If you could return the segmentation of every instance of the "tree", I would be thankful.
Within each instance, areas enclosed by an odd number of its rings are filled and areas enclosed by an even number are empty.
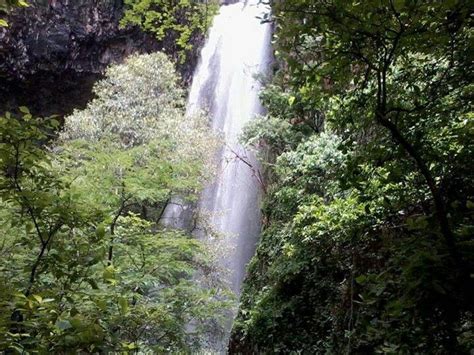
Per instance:
[[[2,174],[0,179],[1,229],[3,238],[0,250],[3,260],[0,277],[3,286],[0,295],[1,310],[0,315],[0,349],[7,351],[63,352],[72,350],[89,352],[130,351],[153,351],[160,352],[196,349],[204,344],[202,337],[210,328],[219,330],[221,312],[227,305],[225,289],[205,275],[213,271],[212,262],[202,244],[182,232],[164,229],[159,223],[161,213],[172,192],[191,198],[199,189],[212,152],[213,138],[208,131],[204,116],[185,116],[182,94],[170,62],[162,53],[129,58],[125,64],[109,68],[103,81],[97,85],[96,97],[84,111],[79,111],[67,118],[59,141],[51,140],[59,124],[55,119],[33,118],[26,108],[21,108],[22,115],[5,114],[1,119],[0,161]],[[198,271],[203,276],[198,283],[193,278]],[[191,332],[187,327],[191,321],[196,325]]]
[[[205,180],[212,174],[213,152],[218,142],[217,138],[210,133],[206,116],[202,114],[185,116],[184,91],[177,85],[177,78],[172,64],[162,52],[153,54],[130,57],[125,64],[112,67],[106,71],[105,78],[95,86],[96,97],[85,110],[77,111],[65,120],[65,127],[61,137],[65,143],[64,148],[72,162],[82,161],[83,165],[79,165],[77,175],[86,177],[75,182],[84,181],[86,191],[92,188],[91,183],[103,178],[109,185],[97,184],[94,198],[101,203],[115,199],[112,205],[117,212],[123,204],[133,205],[139,210],[161,204],[162,208],[173,195],[179,195],[193,200]],[[96,152],[100,154],[95,155],[96,161],[89,159]],[[83,174],[96,174],[89,177]]]
[[[202,0],[196,1],[186,0],[182,1],[144,0],[126,0],[125,3],[126,8],[124,16],[121,22],[121,26],[132,25],[136,25],[148,32],[154,34],[158,41],[163,41],[169,38],[175,44],[172,48],[173,53],[177,54],[180,62],[183,63],[189,53],[194,47],[193,39],[198,35],[205,34],[215,13],[218,11],[218,2],[214,0]]]
[[[354,3],[348,2],[310,3],[301,1],[290,4],[282,4],[278,11],[289,12],[284,21],[293,25],[282,31],[288,42],[282,45],[288,49],[290,45],[297,49],[290,56],[290,64],[295,61],[300,49],[306,53],[309,48],[317,51],[317,55],[312,55],[306,67],[295,79],[314,74],[316,80],[303,87],[311,95],[311,90],[319,90],[315,85],[329,94],[343,95],[350,91],[357,95],[357,101],[342,103],[348,110],[360,107],[364,102],[364,111],[358,110],[357,115],[362,114],[370,120],[383,126],[391,135],[393,139],[413,161],[418,171],[423,177],[432,196],[440,229],[448,244],[454,247],[453,234],[447,217],[446,200],[433,172],[429,168],[430,147],[423,146],[425,132],[417,131],[419,137],[409,137],[403,132],[409,131],[411,124],[419,119],[430,120],[439,127],[449,124],[453,116],[439,117],[433,122],[433,118],[442,110],[441,103],[456,92],[460,93],[470,85],[470,78],[466,71],[470,65],[465,59],[469,46],[468,20],[470,11],[465,1],[430,4],[414,2],[386,1],[379,5],[375,2]],[[293,41],[295,31],[300,33],[300,39]],[[462,103],[452,102],[454,111]]]
[[[471,9],[466,1],[421,2],[417,1],[296,1],[274,1],[275,44],[280,70],[262,96],[271,117],[247,129],[246,138],[252,144],[266,145],[271,153],[267,168],[271,181],[264,203],[265,228],[260,246],[250,268],[233,337],[233,351],[299,351],[315,353],[409,353],[452,353],[467,352],[472,346],[472,280],[468,275],[472,271],[473,175],[468,163],[474,152],[472,141],[472,110],[469,103],[472,89],[472,65],[469,61]]]

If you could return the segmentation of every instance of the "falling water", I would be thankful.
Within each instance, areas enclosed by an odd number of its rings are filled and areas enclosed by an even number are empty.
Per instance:
[[[262,107],[258,97],[260,85],[255,75],[267,72],[271,60],[270,43],[271,30],[269,24],[262,24],[260,18],[269,10],[257,0],[251,0],[221,7],[220,13],[216,16],[207,41],[201,53],[201,61],[194,76],[188,103],[188,112],[204,108],[209,110],[212,118],[212,129],[222,134],[225,143],[220,152],[218,174],[214,182],[206,188],[201,197],[199,208],[210,213],[211,223],[223,236],[219,243],[225,243],[227,251],[220,261],[228,271],[228,278],[234,291],[238,294],[244,275],[246,266],[253,254],[260,230],[259,186],[255,172],[257,165],[252,154],[246,151],[237,141],[244,125],[256,115],[262,113]]]
[[[260,209],[259,205],[260,187],[255,173],[258,168],[253,154],[245,150],[238,142],[238,138],[245,124],[263,111],[258,96],[261,86],[256,76],[267,72],[271,61],[270,39],[271,35],[271,25],[262,23],[261,18],[270,10],[258,0],[249,0],[222,6],[211,27],[207,41],[201,52],[200,62],[194,75],[188,101],[188,114],[201,110],[209,111],[213,129],[223,137],[224,143],[219,153],[218,175],[202,194],[198,207],[201,212],[209,216],[211,224],[223,237],[212,242],[224,244],[226,251],[218,262],[228,271],[223,276],[230,283],[233,290],[238,296],[245,273],[246,266],[254,252],[260,230]],[[189,208],[185,211],[177,200],[166,209],[165,216],[168,225],[182,228],[189,216]]]
[[[238,138],[245,124],[263,111],[259,99],[260,83],[256,75],[267,73],[271,62],[271,29],[269,24],[262,24],[261,17],[270,10],[258,0],[248,0],[222,6],[210,29],[208,38],[201,52],[201,58],[195,73],[188,100],[187,114],[203,110],[210,114],[212,129],[222,137],[224,142],[217,156],[218,166],[217,175],[202,193],[197,207],[200,214],[207,216],[206,220],[221,237],[215,238],[203,232],[195,232],[196,236],[207,240],[219,255],[218,265],[223,271],[220,276],[221,281],[227,282],[238,298],[246,267],[254,252],[260,231],[260,188],[256,172],[259,166],[252,153],[245,150],[238,142]],[[175,198],[174,203],[168,205],[164,215],[165,225],[186,229],[191,215],[190,206],[183,206],[179,198]],[[209,348],[219,353],[225,351],[228,333],[223,337],[217,336],[209,341]],[[233,314],[229,314],[228,332],[230,330]]]

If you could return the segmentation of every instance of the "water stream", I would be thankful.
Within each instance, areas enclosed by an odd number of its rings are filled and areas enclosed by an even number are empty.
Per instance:
[[[247,264],[254,253],[261,227],[260,200],[261,188],[255,175],[258,165],[252,153],[245,150],[237,141],[245,123],[264,112],[258,97],[261,85],[256,76],[268,72],[272,58],[270,45],[271,29],[269,24],[262,24],[261,17],[270,10],[258,0],[249,0],[227,5],[223,5],[214,20],[195,72],[188,100],[188,115],[200,109],[209,112],[212,129],[223,137],[224,142],[217,156],[218,165],[217,176],[205,189],[202,193],[197,207],[201,214],[208,216],[209,222],[222,236],[215,239],[208,235],[196,234],[200,238],[211,239],[211,247],[216,250],[223,250],[218,261],[220,267],[225,271],[221,277],[230,284],[235,294],[239,296]],[[164,217],[168,225],[184,229],[190,214],[189,207],[184,210],[177,199],[166,209]]]
[[[211,222],[216,229],[224,235],[220,241],[225,244],[227,252],[220,262],[229,270],[229,280],[234,291],[238,294],[244,275],[246,265],[253,255],[260,231],[260,208],[259,204],[260,188],[254,172],[247,163],[257,168],[253,155],[245,150],[237,141],[244,125],[256,115],[263,112],[258,96],[260,85],[255,76],[267,71],[271,60],[270,43],[271,30],[269,24],[262,24],[258,18],[267,10],[263,5],[258,5],[259,0],[255,0],[223,6],[210,31],[208,40],[201,53],[201,62],[194,76],[188,103],[188,110],[208,108],[212,118],[212,128],[223,135],[225,145],[220,153],[220,162],[216,181],[206,188],[201,197],[199,208],[210,213]]]
[[[261,17],[270,10],[258,0],[247,0],[228,5],[223,5],[214,20],[206,42],[201,52],[200,62],[194,74],[187,107],[188,114],[204,109],[209,112],[213,130],[222,135],[224,142],[218,157],[218,174],[214,181],[207,186],[201,196],[198,207],[202,212],[210,217],[210,223],[224,236],[215,242],[224,243],[227,251],[219,261],[228,271],[226,276],[238,296],[245,273],[246,265],[254,253],[260,230],[260,187],[254,172],[249,166],[258,167],[253,154],[245,150],[237,141],[244,125],[263,111],[258,96],[261,86],[256,76],[267,73],[271,62],[271,29],[269,24],[262,24]],[[186,220],[186,215],[179,203],[169,205],[164,216],[170,225],[182,228]]]

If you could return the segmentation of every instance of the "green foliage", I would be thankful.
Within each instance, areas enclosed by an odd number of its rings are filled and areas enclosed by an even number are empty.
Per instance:
[[[241,139],[243,141],[250,147],[258,148],[262,151],[262,148],[269,147],[278,152],[282,152],[292,147],[295,147],[304,136],[305,135],[300,135],[295,132],[292,125],[288,122],[271,116],[266,116],[253,120],[246,126],[244,128]]]
[[[126,8],[123,19],[121,21],[121,26],[132,25],[137,25],[145,31],[152,33],[158,41],[170,40],[175,43],[175,52],[178,56],[179,61],[183,63],[189,53],[193,50],[195,45],[193,42],[196,36],[201,35],[206,33],[214,15],[218,9],[218,2],[214,0],[201,0],[197,1],[191,0],[170,1],[164,0],[126,0],[125,3]]]
[[[137,203],[147,200],[151,203],[165,202],[173,194],[178,194],[191,199],[212,171],[212,152],[217,146],[218,140],[209,132],[207,118],[203,114],[185,115],[184,92],[177,84],[177,76],[170,61],[161,52],[148,55],[134,56],[127,59],[125,64],[111,67],[106,71],[104,79],[97,84],[94,90],[97,98],[91,101],[86,109],[67,117],[62,135],[64,155],[71,162],[70,169],[78,170],[70,173],[78,187],[84,181],[83,190],[96,189],[95,199],[108,199],[114,197],[127,199],[131,194]],[[100,179],[108,182],[108,186],[103,184],[90,186]]]
[[[160,215],[172,193],[191,199],[201,186],[205,171],[212,170],[209,165],[214,139],[210,134],[202,116],[185,117],[181,91],[176,85],[177,80],[170,63],[162,53],[128,59],[127,63],[109,69],[104,80],[97,85],[96,98],[87,108],[67,118],[59,141],[53,141],[59,122],[53,118],[33,118],[26,107],[20,107],[20,115],[6,114],[0,118],[0,220],[2,264],[0,268],[0,351],[53,353],[76,352],[152,352],[189,351],[203,346],[207,332],[218,332],[228,303],[225,289],[206,275],[213,272],[212,261],[201,243],[182,232],[164,229],[159,224]],[[134,90],[133,99],[118,101],[130,94],[130,87]],[[197,271],[204,276],[200,282],[193,280]],[[196,138],[181,142],[182,137]],[[140,130],[140,136],[135,135],[134,129]]]
[[[472,122],[472,63],[468,61],[472,36],[469,4],[464,1],[423,2],[409,1],[296,1],[275,1],[273,14],[276,24],[275,47],[282,68],[262,95],[270,116],[248,127],[243,138],[251,145],[264,147],[272,153],[265,155],[270,185],[264,203],[265,229],[256,255],[251,263],[231,344],[234,352],[373,353],[405,354],[412,353],[468,353],[474,346],[472,334],[473,262],[474,189],[471,162],[474,152]]]

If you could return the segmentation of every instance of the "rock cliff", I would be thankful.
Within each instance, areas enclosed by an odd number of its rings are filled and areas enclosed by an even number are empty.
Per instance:
[[[132,53],[155,51],[167,47],[167,43],[159,43],[151,36],[142,32],[137,28],[119,29],[119,22],[123,13],[123,0],[30,0],[31,7],[15,11],[9,18],[10,28],[0,28],[0,94],[2,98],[0,102],[0,111],[20,105],[27,105],[37,114],[66,114],[76,107],[82,107],[90,98],[92,86],[107,65],[121,60]],[[186,64],[179,68],[186,82],[191,76],[196,58],[191,58]]]

